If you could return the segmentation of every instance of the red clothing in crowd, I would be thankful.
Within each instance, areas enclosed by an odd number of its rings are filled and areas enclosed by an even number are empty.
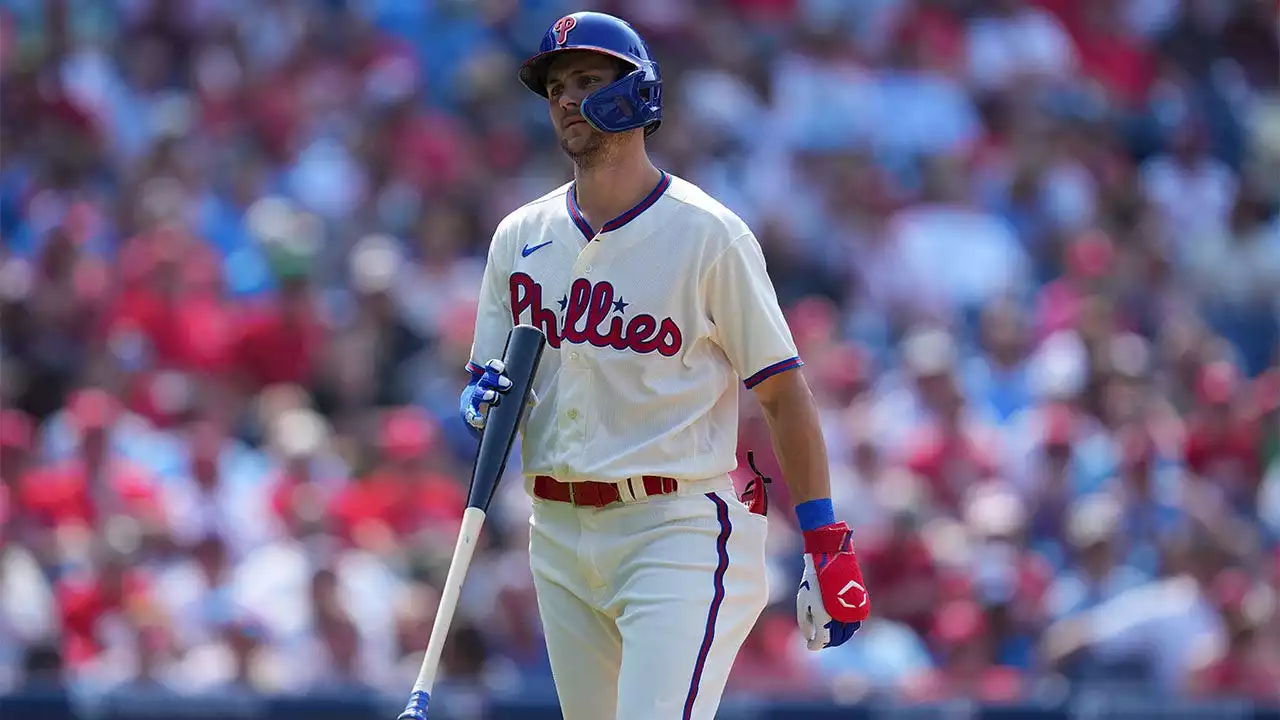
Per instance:
[[[125,572],[118,590],[111,592],[99,578],[67,579],[59,582],[54,590],[61,620],[66,661],[73,666],[89,661],[104,649],[103,621],[111,616],[127,614],[135,602],[143,601],[148,593],[148,581],[139,572]]]
[[[797,0],[730,0],[732,4],[738,12],[759,22],[786,22],[793,18],[797,4]]]
[[[992,666],[979,671],[972,677],[965,677],[942,670],[931,670],[908,682],[902,693],[904,699],[916,703],[936,702],[955,699],[966,699],[989,703],[1009,703],[1021,699],[1025,693],[1025,679],[1021,671],[1015,668],[999,666]]]
[[[1155,75],[1155,66],[1151,54],[1121,34],[1103,32],[1085,32],[1077,38],[1080,63],[1084,74],[1100,83],[1111,95],[1130,107],[1136,107],[1146,100]]]
[[[1234,420],[1224,427],[1198,419],[1189,422],[1184,447],[1184,457],[1187,468],[1209,485],[1225,495],[1226,499],[1238,507],[1249,507],[1254,501],[1265,470],[1262,465],[1259,432],[1255,424],[1244,420]]]
[[[941,428],[931,427],[922,430],[909,440],[906,447],[906,466],[927,482],[935,503],[953,512],[959,512],[965,493],[977,484],[993,477],[998,468],[986,440],[972,430],[947,431]]]
[[[23,508],[36,520],[51,528],[73,523],[94,527],[102,513],[114,511],[99,506],[92,490],[87,466],[80,460],[70,460],[59,464],[38,468],[27,473],[21,481],[20,500]],[[119,506],[113,510],[139,519],[158,521],[163,520],[163,511],[153,482],[140,468],[120,458],[114,458],[107,463],[103,480],[111,502],[118,502]]]
[[[1062,23],[1074,42],[1082,75],[1096,81],[1123,105],[1132,108],[1145,102],[1155,75],[1154,58],[1143,38],[1127,34],[1123,28],[1121,4],[1108,0],[1035,0],[1037,4],[1052,12]]]
[[[466,505],[466,493],[461,485],[448,477],[432,474],[422,474],[406,478],[387,470],[382,470],[344,488],[333,501],[330,514],[336,534],[349,541],[354,541],[358,530],[364,523],[373,522],[384,526],[400,537],[405,537],[425,528],[447,523],[455,523],[460,520]]]
[[[0,549],[8,539],[5,530],[12,528],[11,520],[15,512],[14,507],[18,501],[15,492],[25,464],[24,460],[30,449],[34,439],[35,426],[30,417],[18,411],[3,409],[0,413]]]
[[[210,297],[191,297],[171,301],[146,291],[136,291],[123,298],[114,313],[111,323],[111,334],[133,330],[141,333],[148,340],[154,366],[160,368],[207,371],[212,372],[224,367],[231,334],[233,319],[220,300]]]
[[[1280,669],[1257,658],[1232,654],[1228,654],[1195,672],[1189,683],[1194,693],[1212,696],[1241,696],[1260,701],[1271,701],[1280,700]]]
[[[270,501],[273,512],[290,534],[297,534],[301,524],[314,522],[322,518],[332,499],[327,491],[319,485],[288,474],[283,474],[277,482],[271,492]]]
[[[429,113],[410,117],[393,130],[397,174],[422,187],[442,190],[465,181],[474,170],[472,160],[476,153],[470,149],[474,144],[473,139],[465,126],[451,116]]]
[[[14,514],[13,507],[14,504],[12,494],[8,485],[0,482],[0,549],[3,549],[8,540],[7,534],[2,530],[11,527],[11,520]]]
[[[1183,449],[1185,462],[1189,470],[1229,495],[1237,502],[1250,502],[1264,473],[1261,454],[1261,430],[1256,419],[1246,410],[1238,406],[1247,397],[1245,381],[1238,368],[1229,363],[1217,361],[1200,368],[1196,382],[1196,392],[1199,408],[1187,422],[1187,431]]]
[[[154,368],[214,372],[225,368],[234,319],[220,295],[220,261],[206,244],[175,232],[157,232],[129,239],[121,255],[120,268],[124,286],[105,319],[108,340],[119,339],[129,332],[139,332],[148,342],[150,366]]]
[[[938,609],[930,636],[945,656],[941,667],[929,670],[908,681],[902,689],[903,698],[913,702],[932,702],[961,698],[994,703],[1018,701],[1026,692],[1024,674],[1016,668],[993,664],[986,655],[993,640],[987,620],[981,605],[973,600],[962,599],[947,602]]]
[[[278,308],[264,308],[253,312],[244,320],[243,329],[235,342],[233,352],[235,364],[241,375],[257,389],[276,384],[308,384],[313,374],[316,348],[322,346],[323,328],[313,317],[293,322]]]
[[[928,633],[932,625],[939,587],[939,573],[930,549],[920,536],[914,534],[898,542],[887,536],[869,536],[858,540],[858,556],[869,585],[874,588],[884,616],[906,623],[923,636]]]
[[[1186,465],[1195,473],[1210,480],[1236,478],[1245,480],[1254,486],[1260,481],[1262,472],[1259,444],[1259,430],[1254,423],[1243,420],[1235,420],[1225,427],[1194,417],[1189,423],[1184,448]]]
[[[954,13],[945,7],[916,5],[905,10],[904,16],[898,20],[894,45],[898,47],[912,47],[914,52],[920,53],[923,66],[935,72],[958,75],[966,65],[965,29]]]

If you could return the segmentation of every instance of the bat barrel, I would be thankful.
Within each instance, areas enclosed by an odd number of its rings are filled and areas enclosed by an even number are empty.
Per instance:
[[[514,327],[508,337],[504,355],[506,374],[513,384],[497,404],[489,409],[477,453],[469,492],[468,505],[487,511],[498,482],[504,472],[532,387],[533,379],[546,344],[546,337],[538,327],[522,324]]]

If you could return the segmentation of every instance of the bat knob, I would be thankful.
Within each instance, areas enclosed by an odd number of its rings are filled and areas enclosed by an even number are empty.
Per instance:
[[[429,693],[425,691],[415,691],[412,694],[404,710],[397,718],[397,720],[426,720],[429,698]]]

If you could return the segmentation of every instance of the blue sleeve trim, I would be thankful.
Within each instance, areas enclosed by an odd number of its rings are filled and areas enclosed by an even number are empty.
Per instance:
[[[801,367],[805,364],[796,356],[781,361],[768,366],[744,380],[744,384],[747,389],[751,389],[765,380],[773,376],[786,371]]]

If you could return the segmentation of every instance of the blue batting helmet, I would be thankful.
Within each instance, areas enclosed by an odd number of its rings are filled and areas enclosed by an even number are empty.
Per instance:
[[[624,20],[607,14],[595,12],[578,12],[558,19],[547,31],[537,53],[524,62],[518,74],[522,83],[536,94],[547,98],[547,74],[549,65],[561,53],[578,50],[598,52],[615,58],[633,69],[614,82],[588,95],[581,103],[580,112],[591,125],[600,131],[615,133],[643,127],[646,136],[657,130],[661,122],[661,79],[657,62],[653,58],[647,45],[636,30]]]

